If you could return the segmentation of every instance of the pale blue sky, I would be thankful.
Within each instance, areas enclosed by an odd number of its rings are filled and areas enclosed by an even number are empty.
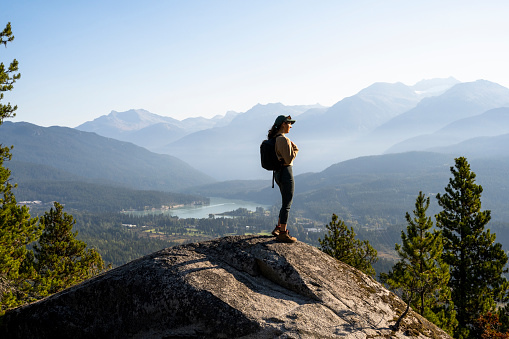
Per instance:
[[[191,0],[169,1],[106,1],[36,1],[3,1],[0,7],[0,27],[11,21],[15,40],[5,48],[0,48],[0,60],[5,64],[17,58],[22,76],[12,92],[6,94],[4,101],[19,105],[15,121],[26,121],[45,126],[56,125],[74,127],[115,110],[144,109],[156,114],[181,119],[188,117],[224,115],[229,110],[244,112],[258,103],[280,102],[286,105],[315,104],[329,106],[376,82],[402,82],[410,86],[423,79],[452,76],[461,81],[484,79],[509,87],[509,1],[459,1],[364,0],[348,1],[264,1],[199,1]]]

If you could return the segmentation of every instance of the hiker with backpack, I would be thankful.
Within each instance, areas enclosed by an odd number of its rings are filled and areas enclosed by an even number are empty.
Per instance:
[[[282,204],[279,215],[278,224],[272,232],[279,242],[293,243],[298,239],[291,237],[287,229],[287,224],[290,208],[292,204],[294,191],[293,162],[298,152],[297,146],[286,136],[290,131],[292,124],[296,122],[289,116],[280,115],[276,119],[272,127],[268,133],[268,140],[263,143],[274,144],[274,149],[277,160],[277,164],[273,165],[273,177],[280,189],[282,200]],[[262,167],[267,168],[264,164],[264,155],[262,149]]]

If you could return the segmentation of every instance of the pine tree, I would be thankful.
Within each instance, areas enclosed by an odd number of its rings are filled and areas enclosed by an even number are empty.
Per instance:
[[[28,282],[33,276],[33,270],[25,263],[29,258],[29,253],[26,246],[36,240],[41,232],[36,218],[31,218],[28,208],[24,206],[18,206],[14,195],[11,190],[14,187],[9,183],[10,171],[3,166],[3,161],[10,158],[10,154],[6,155],[5,153],[0,156],[0,191],[2,195],[0,199],[0,315],[5,310],[25,303],[34,300],[31,292],[31,286]]]
[[[74,218],[63,211],[63,206],[56,201],[53,208],[40,218],[40,224],[44,226],[44,230],[37,243],[34,247],[35,268],[39,275],[39,277],[36,282],[36,290],[40,297],[55,293],[85,280],[101,272],[104,268],[104,263],[101,257],[97,251],[93,249],[87,249],[86,243],[76,239],[78,232],[71,232],[75,222]]]
[[[37,224],[37,219],[30,217],[28,208],[18,206],[12,190],[15,186],[10,183],[10,171],[4,166],[4,162],[11,159],[10,147],[0,146],[0,315],[8,308],[17,306],[34,299],[29,281],[33,276],[34,272],[27,263],[29,252],[25,246],[37,239],[40,233],[40,228]],[[18,70],[18,62],[14,59],[8,68],[0,62],[0,101],[5,97],[3,92],[12,90],[14,84],[20,77]],[[15,116],[15,111],[18,107],[5,104],[0,103],[0,127],[4,119]],[[0,34],[0,44],[6,45],[14,39],[9,22]]]
[[[401,232],[402,245],[396,244],[395,248],[400,259],[388,274],[381,274],[381,279],[393,289],[401,289],[403,296],[412,296],[405,299],[414,310],[452,335],[452,333],[457,324],[454,307],[451,301],[451,294],[447,284],[450,278],[448,265],[443,262],[442,257],[443,246],[441,233],[436,230],[432,232],[433,224],[431,217],[425,216],[430,204],[430,198],[428,198],[420,191],[415,203],[414,217],[413,219],[407,211],[406,218],[408,224],[407,233]]]
[[[378,259],[376,250],[371,246],[367,240],[363,241],[356,239],[356,235],[352,227],[349,230],[342,220],[338,220],[337,215],[333,214],[332,217],[332,221],[325,227],[328,229],[328,233],[323,240],[319,238],[320,249],[324,252],[337,259],[358,269],[367,274],[373,276],[375,275],[375,271],[372,266]]]
[[[4,64],[0,62],[0,102],[4,97],[4,92],[13,90],[13,85],[20,77],[20,73],[16,73],[18,70],[18,62],[15,58],[10,64],[8,68],[5,68]],[[13,106],[9,103],[5,104],[0,104],[0,126],[3,122],[3,119],[7,118],[14,117],[17,106]],[[9,22],[1,33],[0,31],[0,44],[6,46],[8,42],[14,41],[14,36],[13,36],[10,23]]]
[[[508,270],[504,268],[509,259],[499,243],[495,243],[496,235],[485,229],[491,217],[489,210],[481,211],[481,200],[482,186],[475,184],[476,175],[471,170],[465,157],[455,158],[455,167],[450,167],[453,175],[445,189],[446,194],[437,194],[438,203],[443,209],[436,217],[438,227],[442,230],[444,239],[444,261],[450,266],[451,276],[449,283],[452,293],[452,297],[457,313],[459,324],[454,337],[467,337],[474,338],[479,337],[474,328],[476,320],[480,315],[495,311],[497,302],[506,302],[509,284],[503,275]]]

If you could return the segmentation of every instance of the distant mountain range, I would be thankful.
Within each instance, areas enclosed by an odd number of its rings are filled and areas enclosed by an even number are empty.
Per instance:
[[[108,137],[131,142],[157,153],[172,155],[190,164],[194,167],[216,178],[226,179],[239,178],[261,178],[266,174],[259,164],[259,145],[266,136],[267,132],[277,115],[281,114],[298,116],[304,112],[321,112],[327,108],[318,105],[298,106],[286,106],[277,102],[277,104],[257,105],[247,112],[240,114],[231,112],[225,116],[211,119],[197,118],[187,119],[180,122],[171,118],[161,117],[142,110],[132,110],[120,113],[115,112],[78,126],[76,129],[90,131]]]
[[[77,127],[81,130],[93,131],[104,136],[129,141],[155,152],[175,156],[201,171],[219,180],[237,180],[262,179],[271,176],[259,166],[259,145],[276,117],[281,114],[293,116],[297,121],[289,136],[298,146],[300,150],[294,169],[294,173],[318,172],[336,163],[361,156],[400,152],[430,150],[443,153],[451,151],[468,152],[466,140],[481,137],[495,137],[509,132],[508,124],[504,124],[502,119],[508,119],[509,89],[485,80],[463,83],[453,78],[424,80],[411,87],[401,83],[375,83],[353,96],[345,98],[331,107],[314,106],[288,106],[278,103],[256,106],[244,113],[233,113],[211,119],[195,118],[179,121],[171,118],[158,116],[143,110],[133,110],[125,112],[114,112]],[[484,144],[498,141],[493,139],[483,141]]]
[[[434,133],[456,121],[482,114],[491,109],[503,107],[509,107],[509,89],[488,81],[481,80],[474,82],[457,84],[441,95],[424,99],[412,109],[404,113],[397,116],[376,128],[369,136],[369,140],[379,142],[383,145],[388,146],[422,135]],[[467,139],[471,130],[464,130]]]
[[[444,147],[450,147],[453,145],[461,143],[466,140],[481,137],[493,137],[503,135],[509,133],[509,107],[502,107],[489,110],[481,114],[457,120],[430,134],[424,134],[411,138],[405,140],[394,145],[387,150],[388,153],[393,153],[410,151],[415,150],[433,150],[441,152],[447,152]],[[472,151],[469,147],[460,147],[458,148],[466,152]],[[496,139],[492,139],[496,145]]]
[[[153,150],[166,145],[183,137],[191,133],[203,130],[227,125],[238,113],[232,111],[223,116],[217,116],[211,119],[207,119],[201,117],[185,119],[181,121],[169,117],[165,117],[154,114],[142,109],[134,109],[124,112],[119,112],[113,111],[109,114],[77,126],[76,129],[88,132],[94,132],[102,136],[130,142],[148,149]]]

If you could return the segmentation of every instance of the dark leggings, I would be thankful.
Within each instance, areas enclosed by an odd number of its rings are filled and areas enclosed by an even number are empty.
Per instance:
[[[280,224],[287,224],[290,209],[292,204],[294,191],[294,182],[292,166],[283,166],[280,170],[275,172],[275,180],[280,189],[281,194],[282,198],[282,204],[279,215],[279,220]]]

